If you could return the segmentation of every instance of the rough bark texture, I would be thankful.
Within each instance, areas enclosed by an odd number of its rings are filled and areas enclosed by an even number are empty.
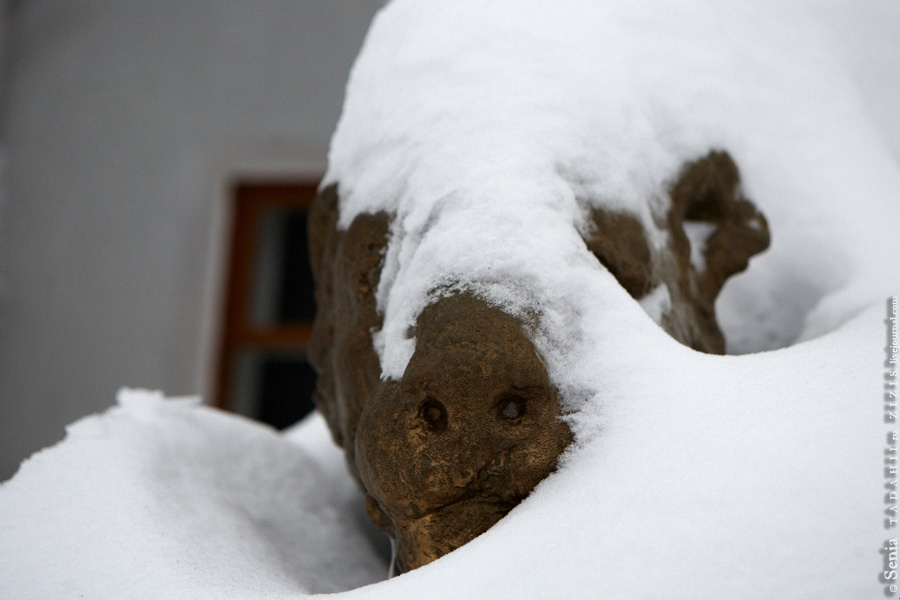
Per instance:
[[[309,353],[310,361],[318,372],[317,388],[314,397],[317,407],[326,419],[336,443],[344,449],[351,474],[360,482],[354,456],[357,426],[362,410],[380,384],[381,367],[372,342],[371,332],[381,327],[381,317],[376,310],[375,293],[380,277],[383,252],[386,246],[390,219],[385,213],[359,216],[345,232],[337,229],[338,203],[336,185],[321,192],[309,214],[309,237],[310,255],[316,286],[317,315],[314,321]]]
[[[356,462],[365,487],[394,524],[392,533],[398,543],[397,568],[400,572],[426,564],[484,532],[517,504],[555,467],[558,457],[572,439],[569,429],[560,419],[560,403],[538,354],[517,320],[468,293],[447,297],[426,308],[417,320],[416,350],[400,381],[387,381],[365,407],[358,428]]]
[[[318,307],[309,357],[319,373],[316,402],[327,421],[335,441],[344,448],[349,470],[365,492],[369,517],[397,542],[396,571],[402,572],[422,566],[475,538],[503,517],[555,468],[559,456],[572,440],[572,433],[562,421],[557,393],[536,350],[517,320],[467,292],[446,297],[424,309],[417,321],[415,352],[400,381],[384,380],[370,334],[382,326],[375,299],[390,222],[387,214],[359,215],[345,232],[337,229],[338,202],[336,185],[323,190],[310,214],[310,244]],[[749,258],[769,246],[766,219],[740,194],[738,170],[726,152],[714,152],[686,166],[671,189],[672,209],[658,225],[668,230],[669,245],[661,250],[650,247],[642,224],[633,216],[594,209],[586,245],[634,298],[641,298],[662,284],[667,287],[672,309],[663,315],[662,327],[682,343],[704,352],[723,353],[724,340],[715,318],[714,302],[727,277],[746,268]],[[706,268],[692,266],[690,244],[683,225],[691,222],[706,223],[710,232],[702,253]]]
[[[663,315],[662,327],[678,341],[699,351],[721,355],[725,350],[725,341],[715,316],[715,301],[727,278],[747,268],[750,257],[768,248],[770,236],[766,219],[742,194],[737,166],[726,152],[719,151],[686,165],[670,190],[671,204],[669,212],[657,225],[668,232],[668,245],[662,250],[651,249],[640,221],[632,215],[595,209],[590,214],[592,228],[585,240],[588,247],[634,298],[641,299],[660,285],[666,286],[671,306]],[[705,268],[698,269],[691,263],[691,246],[684,227],[704,225],[711,231],[700,253]]]

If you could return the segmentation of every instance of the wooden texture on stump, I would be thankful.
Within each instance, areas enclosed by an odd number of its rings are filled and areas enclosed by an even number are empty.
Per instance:
[[[391,219],[386,213],[358,215],[347,230],[339,231],[337,186],[323,189],[310,214],[310,247],[318,306],[309,356],[319,375],[315,399],[337,444],[344,449],[349,470],[364,491],[369,517],[397,543],[396,570],[402,572],[427,564],[478,536],[504,516],[556,467],[558,457],[574,438],[563,420],[558,394],[536,349],[517,320],[468,292],[442,297],[424,309],[417,319],[415,352],[400,380],[380,380],[381,370],[371,335],[382,326],[375,300]],[[765,219],[741,193],[737,167],[726,152],[714,152],[685,166],[670,189],[671,207],[656,225],[668,232],[668,245],[660,250],[650,246],[642,223],[633,215],[592,208],[584,244],[636,300],[665,285],[670,307],[662,316],[662,327],[678,341],[703,352],[724,353],[724,339],[715,317],[714,302],[728,277],[746,268],[749,258],[769,246],[769,232]],[[694,249],[702,264],[694,264],[686,226],[701,225],[707,233],[703,249]]]

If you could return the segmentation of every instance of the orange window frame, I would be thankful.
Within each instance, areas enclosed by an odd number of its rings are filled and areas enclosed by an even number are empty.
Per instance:
[[[253,323],[250,318],[255,268],[260,242],[261,220],[266,211],[276,209],[308,211],[316,197],[318,182],[302,181],[300,182],[238,183],[233,186],[231,195],[233,218],[225,299],[221,328],[219,350],[213,394],[213,405],[224,410],[232,410],[232,389],[233,375],[238,354],[244,349],[283,351],[307,351],[312,328],[312,322],[258,325]]]

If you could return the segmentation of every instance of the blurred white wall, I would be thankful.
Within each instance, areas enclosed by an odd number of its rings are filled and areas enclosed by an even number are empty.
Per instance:
[[[158,388],[175,395],[204,393],[212,360],[228,213],[226,206],[228,182],[238,176],[321,176],[330,135],[338,118],[347,74],[380,0],[304,0],[148,2],[137,0],[16,0],[0,3],[8,14],[6,33],[0,33],[0,59],[6,58],[5,78],[0,80],[0,156],[6,151],[6,173],[0,199],[0,481],[10,477],[25,456],[64,437],[64,424],[110,406],[120,385]]]

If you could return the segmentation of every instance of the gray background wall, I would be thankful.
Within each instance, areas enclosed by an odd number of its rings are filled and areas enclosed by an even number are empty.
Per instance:
[[[10,477],[23,457],[64,437],[64,424],[112,405],[119,386],[158,388],[174,395],[205,393],[210,378],[228,218],[228,182],[237,177],[318,177],[323,173],[329,138],[339,115],[346,76],[380,0],[304,0],[148,2],[141,0],[20,0],[1,4],[0,60],[5,59],[0,95],[0,156],[6,159],[0,194],[0,480]]]

